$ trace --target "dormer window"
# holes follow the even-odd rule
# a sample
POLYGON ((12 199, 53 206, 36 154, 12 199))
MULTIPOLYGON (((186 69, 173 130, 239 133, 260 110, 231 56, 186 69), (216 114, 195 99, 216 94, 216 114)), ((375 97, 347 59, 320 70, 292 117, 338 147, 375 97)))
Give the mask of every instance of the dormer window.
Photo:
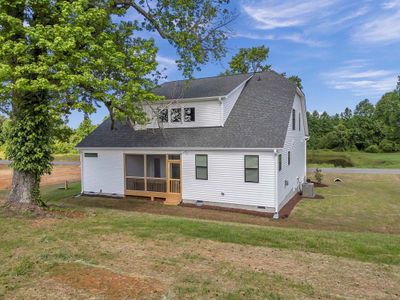
POLYGON ((163 123, 168 123, 168 109, 162 109, 159 113, 159 121, 163 123))
POLYGON ((187 122, 194 122, 195 120, 195 108, 193 107, 191 108, 184 108, 184 121, 187 122))
POLYGON ((181 108, 174 108, 172 109, 171 110, 171 122, 178 123, 176 122, 181 122, 182 120, 182 115, 181 108))

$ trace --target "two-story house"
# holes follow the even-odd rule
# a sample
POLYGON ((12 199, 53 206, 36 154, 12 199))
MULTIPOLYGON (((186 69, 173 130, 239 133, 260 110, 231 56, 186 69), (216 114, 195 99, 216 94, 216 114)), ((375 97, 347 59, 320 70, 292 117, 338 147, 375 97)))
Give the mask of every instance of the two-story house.
POLYGON ((81 154, 82 194, 126 195, 165 199, 166 204, 186 203, 200 205, 209 205, 273 213, 277 216, 279 211, 299 190, 306 177, 306 144, 308 133, 304 93, 294 84, 275 72, 260 73, 202 78, 189 81, 176 81, 164 83, 154 91, 159 95, 164 96, 165 100, 144 108, 150 122, 146 125, 133 127, 129 124, 116 123, 116 130, 111 130, 110 121, 106 121, 77 146, 81 154))

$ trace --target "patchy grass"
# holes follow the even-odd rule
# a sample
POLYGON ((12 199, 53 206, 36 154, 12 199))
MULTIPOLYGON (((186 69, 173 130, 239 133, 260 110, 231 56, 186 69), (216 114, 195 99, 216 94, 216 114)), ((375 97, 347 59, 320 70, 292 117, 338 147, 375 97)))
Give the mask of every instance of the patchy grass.
POLYGON ((68 154, 55 154, 53 155, 54 159, 54 161, 63 162, 79 162, 80 160, 80 155, 77 153, 72 153, 68 154))
POLYGON ((42 187, 43 197, 53 208, 67 210, 81 210, 85 213, 79 218, 71 218, 61 215, 51 219, 34 219, 30 216, 14 216, 0 212, 0 265, 0 298, 53 298, 76 299, 99 298, 116 299, 120 298, 211 299, 319 299, 356 298, 362 299, 395 298, 400 296, 400 267, 399 188, 400 176, 354 175, 339 175, 345 182, 341 184, 332 184, 332 175, 327 175, 324 180, 330 187, 316 189, 325 199, 301 201, 289 219, 276 221, 254 216, 182 207, 171 207, 135 199, 123 200, 88 197, 70 198, 80 191, 79 183, 73 183, 68 191, 60 190, 55 186, 42 187), (250 224, 193 219, 197 214, 206 219, 237 221, 250 224))
POLYGON ((340 152, 329 150, 308 150, 307 157, 308 155, 308 167, 344 167, 367 168, 389 168, 400 169, 400 153, 377 153, 355 152, 340 152))
MULTIPOLYGON (((330 174, 326 173, 323 182, 330 186, 316 189, 317 194, 321 195, 325 199, 303 199, 298 206, 296 206, 289 219, 282 221, 286 226, 317 229, 341 231, 375 232, 384 233, 391 233, 400 234, 400 224, 399 220, 400 210, 400 175, 351 174, 330 174), (338 177, 344 181, 341 183, 334 183, 334 179, 338 177)), ((311 178, 314 174, 309 174, 311 178)))

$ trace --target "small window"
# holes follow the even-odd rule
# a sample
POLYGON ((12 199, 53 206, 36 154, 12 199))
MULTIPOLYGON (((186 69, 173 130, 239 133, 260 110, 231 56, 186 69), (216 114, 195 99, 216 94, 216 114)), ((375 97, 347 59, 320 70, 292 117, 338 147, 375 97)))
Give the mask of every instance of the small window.
POLYGON ((299 117, 298 118, 299 123, 298 126, 299 124, 298 128, 299 126, 299 131, 301 131, 301 116, 299 112, 299 117))
POLYGON ((296 128, 296 121, 295 116, 296 118, 296 112, 294 108, 292 111, 292 130, 295 130, 296 128))
POLYGON ((291 161, 291 153, 289 150, 288 155, 288 165, 290 165, 291 161))
POLYGON ((163 123, 168 123, 168 109, 162 109, 159 113, 159 121, 163 123))
POLYGON ((98 157, 98 153, 84 153, 84 157, 98 157))
POLYGON ((182 117, 181 108, 174 108, 172 109, 171 110, 171 122, 180 122, 182 121, 182 117))
POLYGON ((258 183, 259 181, 259 156, 255 155, 246 155, 245 158, 245 182, 249 182, 258 183))
POLYGON ((208 180, 208 156, 206 155, 202 155, 198 154, 195 156, 196 174, 196 179, 207 180, 208 180))
POLYGON ((282 154, 279 154, 278 157, 278 170, 281 171, 282 169, 282 154))
POLYGON ((187 122, 194 122, 195 120, 195 108, 184 108, 184 121, 187 122))

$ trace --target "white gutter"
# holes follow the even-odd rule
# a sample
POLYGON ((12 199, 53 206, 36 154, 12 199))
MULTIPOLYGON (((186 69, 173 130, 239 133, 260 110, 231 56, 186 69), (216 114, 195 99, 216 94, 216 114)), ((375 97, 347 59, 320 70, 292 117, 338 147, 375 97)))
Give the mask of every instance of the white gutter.
POLYGON ((278 154, 277 149, 274 149, 274 160, 275 178, 275 211, 273 217, 275 219, 279 219, 279 211, 278 194, 278 177, 279 173, 278 168, 278 154))
POLYGON ((190 102, 203 101, 207 101, 218 100, 222 98, 226 98, 227 96, 228 95, 225 95, 221 96, 216 96, 204 97, 186 98, 169 99, 161 100, 150 104, 168 103, 175 102, 190 102))
POLYGON ((264 152, 262 151, 270 152, 275 151, 279 149, 284 149, 282 148, 221 148, 199 147, 166 147, 162 148, 156 147, 77 147, 75 148, 81 151, 89 150, 87 151, 100 150, 114 150, 119 151, 117 150, 126 151, 166 151, 204 151, 253 151, 264 152))

